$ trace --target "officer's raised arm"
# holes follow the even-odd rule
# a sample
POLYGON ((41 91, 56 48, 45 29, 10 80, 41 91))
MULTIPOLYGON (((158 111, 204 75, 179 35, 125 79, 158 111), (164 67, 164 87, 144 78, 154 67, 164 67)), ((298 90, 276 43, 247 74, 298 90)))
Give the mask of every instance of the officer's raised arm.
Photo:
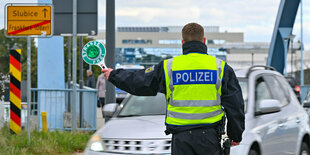
POLYGON ((110 68, 104 69, 102 69, 102 74, 103 72, 105 76, 108 81, 109 81, 117 87, 131 94, 141 96, 152 96, 156 95, 158 91, 159 91, 164 88, 161 88, 163 79, 162 62, 160 62, 160 63, 156 65, 146 69, 136 70, 138 71, 132 71, 124 69, 118 69, 114 70, 110 68))

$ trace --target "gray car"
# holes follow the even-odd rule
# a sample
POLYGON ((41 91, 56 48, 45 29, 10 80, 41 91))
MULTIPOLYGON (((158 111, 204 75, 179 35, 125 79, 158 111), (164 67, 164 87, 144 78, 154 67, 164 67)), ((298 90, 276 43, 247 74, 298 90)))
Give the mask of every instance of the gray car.
MULTIPOLYGON (((290 86, 282 75, 275 71, 253 67, 248 70, 244 70, 236 72, 242 89, 245 103, 245 114, 246 121, 243 135, 243 139, 240 145, 231 148, 231 155, 260 155, 309 154, 309 142, 310 138, 309 117, 297 99, 295 94, 290 86)), ((104 107, 105 113, 109 115, 116 110, 113 118, 102 128, 94 134, 85 150, 85 154, 99 154, 104 155, 127 154, 170 154, 171 137, 164 134, 165 127, 164 123, 166 107, 164 94, 159 94, 153 97, 137 96, 129 96, 118 108, 116 104, 108 104, 104 107)))
POLYGON ((164 94, 158 93, 157 96, 137 96, 129 95, 122 103, 119 107, 115 104, 107 104, 104 108, 105 114, 110 115, 116 108, 116 112, 110 121, 107 122, 105 126, 96 132, 92 137, 87 146, 84 153, 94 155, 98 154, 103 155, 132 154, 170 154, 171 146, 171 135, 167 136, 164 132, 165 128, 165 123, 164 125, 166 107, 164 94))
POLYGON ((286 80, 282 75, 268 67, 262 66, 264 69, 259 69, 259 67, 253 67, 248 70, 244 70, 236 72, 243 91, 243 95, 245 103, 245 114, 246 121, 245 126, 245 130, 243 134, 243 139, 240 146, 232 147, 231 154, 240 155, 244 155, 248 154, 253 155, 271 155, 300 154, 309 154, 309 135, 310 131, 309 126, 309 117, 299 102, 293 90, 286 80))

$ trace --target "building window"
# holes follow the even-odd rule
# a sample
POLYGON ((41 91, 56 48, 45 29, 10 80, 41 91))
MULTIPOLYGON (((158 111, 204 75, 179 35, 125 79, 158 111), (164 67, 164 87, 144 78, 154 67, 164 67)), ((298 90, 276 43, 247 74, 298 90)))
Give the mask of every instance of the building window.
POLYGON ((182 44, 182 41, 180 40, 158 40, 158 43, 161 44, 182 44))
POLYGON ((122 40, 122 44, 152 44, 152 40, 140 40, 142 39, 137 40, 129 39, 125 39, 127 40, 122 40))
POLYGON ((220 44, 224 44, 225 42, 225 40, 207 40, 207 44, 216 44, 216 45, 220 44))

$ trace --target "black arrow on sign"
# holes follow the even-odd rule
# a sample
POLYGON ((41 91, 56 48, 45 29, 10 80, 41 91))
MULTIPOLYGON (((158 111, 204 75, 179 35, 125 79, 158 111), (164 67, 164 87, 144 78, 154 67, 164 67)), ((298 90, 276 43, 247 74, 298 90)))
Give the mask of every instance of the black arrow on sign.
POLYGON ((48 11, 45 7, 42 11, 44 12, 44 19, 46 16, 46 12, 48 12, 48 11))

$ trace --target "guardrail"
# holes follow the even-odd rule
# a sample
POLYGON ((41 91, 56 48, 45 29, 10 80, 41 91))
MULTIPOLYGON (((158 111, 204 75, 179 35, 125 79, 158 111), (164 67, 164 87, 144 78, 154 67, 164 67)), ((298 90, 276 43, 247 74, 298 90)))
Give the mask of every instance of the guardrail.
POLYGON ((71 113, 72 99, 72 89, 45 89, 31 88, 32 99, 31 106, 31 114, 32 126, 38 129, 42 129, 41 112, 47 112, 47 124, 48 130, 72 130, 72 118, 75 117, 77 122, 77 130, 96 130, 96 113, 97 95, 96 97, 97 90, 93 89, 77 89, 76 104, 76 114, 75 116, 71 113))

